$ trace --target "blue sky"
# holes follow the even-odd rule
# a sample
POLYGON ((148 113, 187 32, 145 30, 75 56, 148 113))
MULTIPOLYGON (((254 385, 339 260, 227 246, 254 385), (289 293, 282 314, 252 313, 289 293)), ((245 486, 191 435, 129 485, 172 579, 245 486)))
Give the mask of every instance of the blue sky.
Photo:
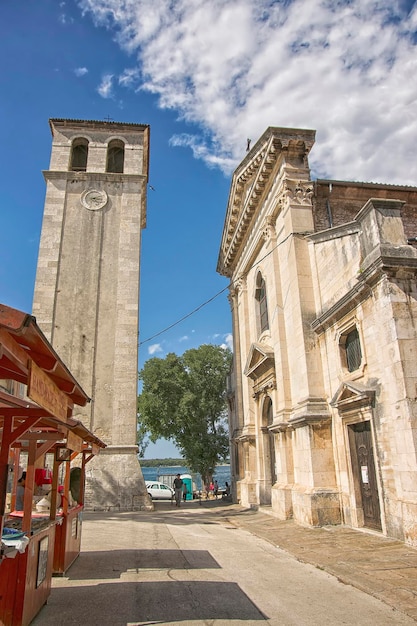
MULTIPOLYGON (((226 291, 167 332, 161 332, 227 287, 227 280, 215 272, 232 171, 245 155, 247 138, 254 143, 269 125, 316 129, 316 144, 311 153, 312 176, 415 185, 417 180, 417 57, 416 52, 417 10, 414 2, 386 0, 279 0, 69 0, 2 0, 0 24, 0 108, 3 144, 0 157, 1 211, 0 248, 0 302, 31 312, 45 189, 42 171, 49 168, 51 139, 48 118, 103 119, 109 116, 115 121, 150 124, 151 130, 150 170, 147 229, 143 232, 140 327, 140 366, 151 356, 160 356, 208 343, 230 343, 231 320, 226 291)), ((146 457, 171 455, 175 448, 159 444, 148 449, 146 457)))

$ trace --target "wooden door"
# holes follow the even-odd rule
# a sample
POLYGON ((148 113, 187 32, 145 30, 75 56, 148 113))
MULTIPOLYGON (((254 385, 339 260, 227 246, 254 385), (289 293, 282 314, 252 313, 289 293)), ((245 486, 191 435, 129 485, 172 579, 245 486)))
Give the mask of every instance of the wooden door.
POLYGON ((381 520, 379 499, 375 468, 370 422, 368 421, 349 426, 349 437, 351 453, 353 474, 360 493, 364 519, 364 526, 381 531, 381 520))

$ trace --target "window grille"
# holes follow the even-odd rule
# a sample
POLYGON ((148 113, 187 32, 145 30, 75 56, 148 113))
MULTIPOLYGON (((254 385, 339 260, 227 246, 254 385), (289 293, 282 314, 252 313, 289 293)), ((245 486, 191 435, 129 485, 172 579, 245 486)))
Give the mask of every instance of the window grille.
POLYGON ((356 370, 360 367, 362 360, 362 355, 358 330, 355 328, 347 334, 345 342, 345 348, 347 368, 350 373, 356 370))
POLYGON ((269 324, 267 302, 266 286, 263 278, 260 273, 257 279, 257 286, 256 293, 255 297, 258 303, 258 314, 260 330, 261 333, 269 329, 269 324))

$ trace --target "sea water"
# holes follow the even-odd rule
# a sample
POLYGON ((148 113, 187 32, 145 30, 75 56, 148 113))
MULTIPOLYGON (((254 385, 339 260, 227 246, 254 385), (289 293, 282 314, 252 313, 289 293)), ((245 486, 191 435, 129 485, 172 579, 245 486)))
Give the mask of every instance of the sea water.
MULTIPOLYGON (((182 474, 191 474, 196 485, 197 490, 202 490, 202 482, 201 475, 193 473, 185 466, 160 466, 158 467, 142 467, 143 476, 145 481, 158 481, 162 475, 171 475, 179 473, 182 474)), ((220 465, 216 467, 213 477, 213 480, 217 480, 218 482, 219 489, 224 489, 226 481, 230 486, 231 480, 230 465, 220 465)))

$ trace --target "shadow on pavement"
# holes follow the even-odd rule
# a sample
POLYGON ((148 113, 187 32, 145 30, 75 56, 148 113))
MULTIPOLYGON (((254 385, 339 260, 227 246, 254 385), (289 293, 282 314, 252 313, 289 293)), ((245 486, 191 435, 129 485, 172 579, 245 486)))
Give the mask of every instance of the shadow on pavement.
POLYGON ((94 551, 82 553, 65 575, 71 581, 79 580, 100 579, 118 579, 121 574, 130 570, 138 571, 149 569, 167 569, 171 570, 192 569, 220 569, 219 565, 207 550, 136 549, 128 550, 94 551))
POLYGON ((40 626, 46 626, 50 624, 60 624, 59 613, 63 606, 71 607, 65 616, 65 625, 86 623, 86 607, 90 607, 90 619, 94 615, 94 624, 117 626, 129 624, 185 622, 196 620, 250 620, 251 623, 268 619, 259 610, 236 583, 203 581, 171 581, 167 582, 122 582, 118 584, 107 583, 77 587, 75 600, 74 587, 55 589, 46 606, 32 624, 40 626))

